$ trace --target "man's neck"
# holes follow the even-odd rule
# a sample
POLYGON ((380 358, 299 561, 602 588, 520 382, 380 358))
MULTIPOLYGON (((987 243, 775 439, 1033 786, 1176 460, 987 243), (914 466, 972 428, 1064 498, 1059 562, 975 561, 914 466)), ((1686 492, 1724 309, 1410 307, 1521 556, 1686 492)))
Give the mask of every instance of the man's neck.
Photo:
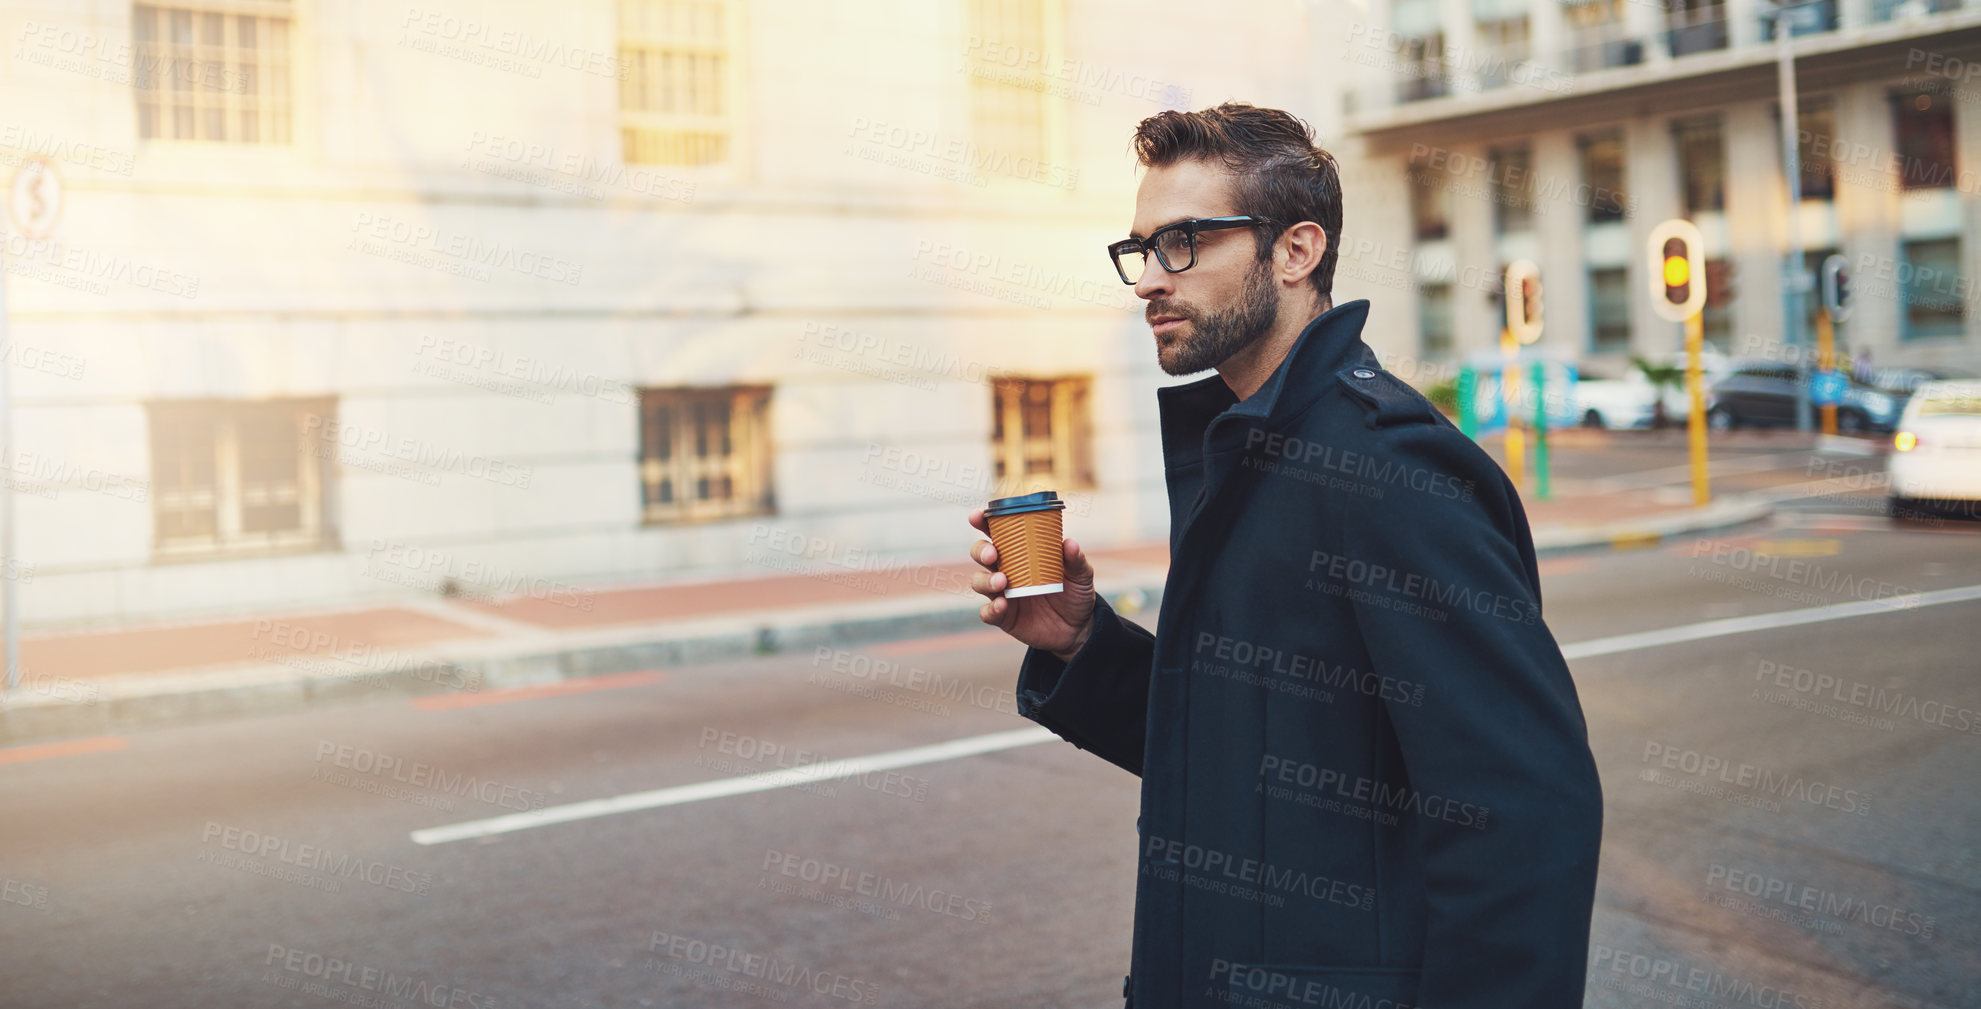
POLYGON ((1320 302, 1317 308, 1310 308, 1310 314, 1296 311, 1281 311, 1279 319, 1268 334, 1232 355, 1216 367, 1227 385, 1241 401, 1248 399, 1261 388, 1283 361, 1301 334, 1313 320, 1330 310, 1332 306, 1331 299, 1320 302))

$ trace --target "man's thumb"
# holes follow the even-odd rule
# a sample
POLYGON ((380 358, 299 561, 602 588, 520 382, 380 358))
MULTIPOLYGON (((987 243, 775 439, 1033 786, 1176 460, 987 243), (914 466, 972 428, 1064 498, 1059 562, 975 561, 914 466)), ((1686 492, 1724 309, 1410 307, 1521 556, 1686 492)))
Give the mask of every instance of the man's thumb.
POLYGON ((1064 571, 1067 581, 1092 582, 1093 570, 1085 552, 1073 539, 1067 539, 1064 543, 1064 571))

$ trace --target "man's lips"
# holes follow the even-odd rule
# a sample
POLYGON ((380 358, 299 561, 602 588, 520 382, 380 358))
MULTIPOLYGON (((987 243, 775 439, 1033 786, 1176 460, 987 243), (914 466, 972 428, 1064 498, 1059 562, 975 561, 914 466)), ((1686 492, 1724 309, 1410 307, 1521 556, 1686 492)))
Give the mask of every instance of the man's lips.
POLYGON ((1186 320, 1179 316, 1159 316, 1149 320, 1154 334, 1161 334, 1175 327, 1186 320))

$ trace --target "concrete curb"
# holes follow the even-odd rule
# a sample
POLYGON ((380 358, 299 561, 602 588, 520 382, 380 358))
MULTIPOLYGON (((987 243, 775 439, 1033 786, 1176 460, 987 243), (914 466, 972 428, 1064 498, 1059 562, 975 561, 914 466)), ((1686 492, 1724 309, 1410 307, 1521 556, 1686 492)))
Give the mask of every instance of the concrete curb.
MULTIPOLYGON (((91 681, 67 681, 48 691, 23 690, 0 706, 0 746, 120 732, 142 727, 180 725, 253 714, 304 710, 317 705, 537 685, 611 674, 737 660, 758 656, 984 629, 974 603, 937 596, 671 624, 636 625, 599 631, 516 636, 395 653, 392 665, 374 669, 324 667, 332 664, 304 655, 295 665, 266 664, 142 674, 91 681)), ((1772 502, 1760 496, 1726 497, 1703 509, 1654 518, 1543 529, 1534 537, 1537 556, 1656 545, 1673 536, 1724 529, 1765 518, 1774 511, 1772 502)), ((1139 591, 1141 606, 1116 606, 1151 618, 1160 608, 1165 578, 1159 569, 1141 567, 1102 581, 1099 588, 1112 601, 1139 591)))
POLYGON ((1767 518, 1774 513, 1774 502, 1763 495, 1737 495, 1714 500, 1704 508, 1651 518, 1630 519, 1607 523, 1559 526, 1542 531, 1534 536, 1536 555, 1542 557, 1581 552, 1593 549, 1634 549, 1655 546, 1675 536, 1719 531, 1767 518))
MULTIPOLYGON (((989 629, 978 619, 976 604, 962 606, 949 597, 937 597, 877 606, 832 608, 707 621, 670 627, 622 628, 598 634, 551 636, 535 646, 515 639, 399 653, 390 668, 341 671, 257 665, 122 677, 103 683, 64 682, 61 690, 38 694, 24 690, 0 707, 0 746, 115 733, 145 727, 181 725, 245 715, 296 711, 322 704, 458 693, 536 685, 600 676, 910 638, 989 629)), ((1112 601, 1140 592, 1139 612, 1152 612, 1161 606, 1161 578, 1103 579, 1099 589, 1112 601)))

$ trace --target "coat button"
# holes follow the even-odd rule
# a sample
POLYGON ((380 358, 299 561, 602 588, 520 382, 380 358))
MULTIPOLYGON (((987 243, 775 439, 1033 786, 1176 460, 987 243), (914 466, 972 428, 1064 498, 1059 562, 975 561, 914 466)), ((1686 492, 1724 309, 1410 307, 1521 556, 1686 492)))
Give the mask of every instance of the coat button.
POLYGON ((1375 377, 1375 372, 1368 369, 1355 369, 1352 373, 1357 379, 1368 379, 1375 377))

